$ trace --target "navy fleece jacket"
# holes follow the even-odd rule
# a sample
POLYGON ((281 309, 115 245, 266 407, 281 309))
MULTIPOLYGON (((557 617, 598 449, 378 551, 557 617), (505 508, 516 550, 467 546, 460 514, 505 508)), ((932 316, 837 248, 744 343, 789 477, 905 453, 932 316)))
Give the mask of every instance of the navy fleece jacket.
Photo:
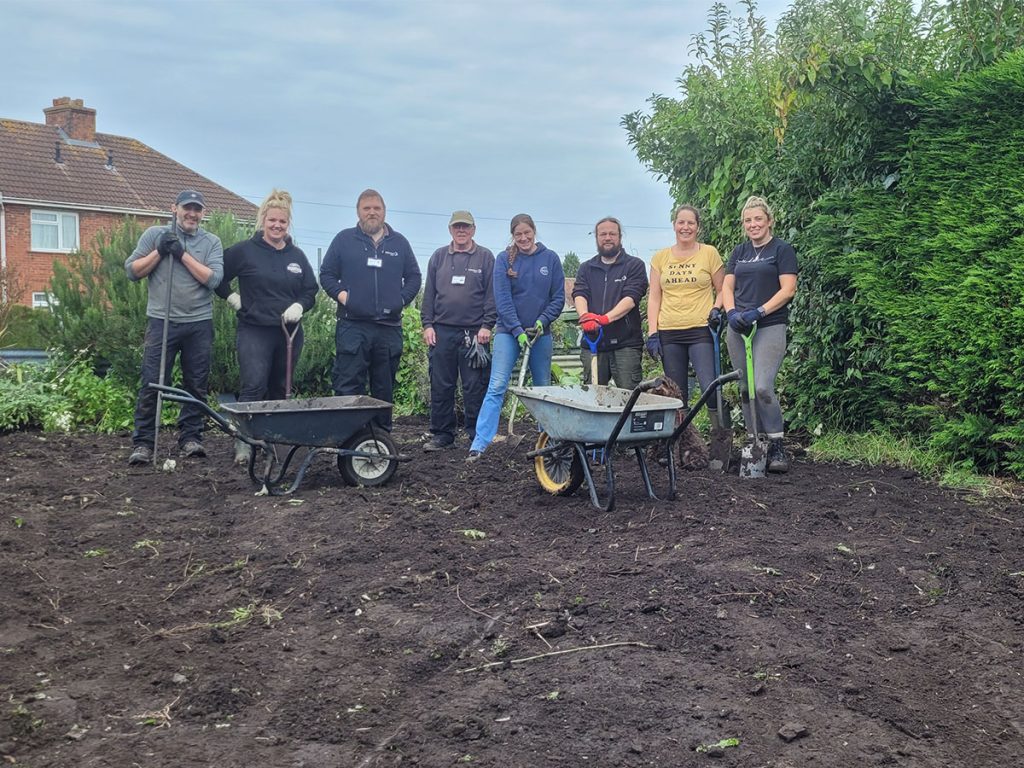
POLYGON ((336 301, 340 292, 348 291, 347 304, 338 306, 337 318, 375 322, 386 325, 401 325, 402 309, 414 300, 421 286, 421 274, 412 249, 406 238, 385 224, 385 235, 377 244, 358 227, 343 230, 336 235, 326 253, 320 269, 320 283, 327 294, 336 301))

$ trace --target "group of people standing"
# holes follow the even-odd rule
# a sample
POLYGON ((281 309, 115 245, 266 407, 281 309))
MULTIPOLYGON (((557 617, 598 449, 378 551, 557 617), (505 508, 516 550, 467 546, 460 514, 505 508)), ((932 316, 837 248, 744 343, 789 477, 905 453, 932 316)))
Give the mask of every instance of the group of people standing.
MULTIPOLYGON (((782 444, 783 420, 773 385, 785 351, 788 304, 796 291, 797 265, 793 247, 773 236, 771 210, 762 198, 750 197, 742 212, 747 241, 737 246, 724 266, 717 249, 699 241, 700 213, 693 206, 680 206, 672 217, 677 242, 653 255, 649 281, 644 261, 623 251, 621 222, 606 216, 595 225, 596 256, 580 265, 571 297, 579 315, 584 382, 633 388, 642 380, 642 356, 645 348, 687 395, 688 370, 691 365, 702 388, 710 386, 715 372, 711 332, 723 317, 728 321, 727 346, 735 368, 745 369, 743 338, 756 325, 754 378, 759 419, 769 440, 769 470, 786 472, 789 463, 782 444), (641 321, 641 301, 648 292, 646 340, 641 321), (592 357, 597 356, 597 382, 590 382, 592 357)), ((213 336, 212 297, 215 292, 236 311, 241 402, 285 398, 287 371, 293 370, 303 346, 301 319, 314 306, 318 284, 306 257, 290 238, 291 196, 275 189, 260 205, 255 235, 223 251, 218 238, 199 227, 206 206, 201 193, 187 189, 176 198, 170 226, 149 227, 125 265, 130 280, 148 279, 147 331, 130 464, 151 462, 155 436, 156 394, 147 384, 168 378, 177 356, 181 358, 184 388, 200 401, 206 398, 213 336)), ((421 312, 424 341, 428 348, 430 387, 430 428, 422 448, 430 453, 457 445, 456 393, 461 381, 469 463, 477 460, 494 440, 505 395, 518 359, 526 353, 534 386, 551 384, 552 325, 565 307, 565 280, 560 256, 538 241, 536 224, 528 214, 518 214, 510 223, 511 243, 497 255, 475 242, 475 220, 468 210, 453 212, 449 222, 450 242, 433 253, 428 262, 421 312)), ((357 225, 336 234, 321 264, 318 285, 338 304, 332 384, 336 395, 366 394, 391 403, 402 352, 402 312, 420 292, 422 277, 409 242, 386 223, 386 206, 379 191, 367 188, 356 201, 357 225)), ((185 404, 179 419, 179 448, 185 456, 204 456, 202 410, 185 404)), ((236 461, 248 461, 248 445, 237 443, 236 461)), ((390 431, 390 416, 377 425, 390 431)))

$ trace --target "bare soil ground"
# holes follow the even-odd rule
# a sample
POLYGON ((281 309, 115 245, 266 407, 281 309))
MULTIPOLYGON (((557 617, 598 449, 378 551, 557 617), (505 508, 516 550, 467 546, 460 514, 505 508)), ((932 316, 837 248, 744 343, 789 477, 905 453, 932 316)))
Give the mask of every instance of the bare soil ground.
POLYGON ((347 488, 327 457, 319 462, 293 497, 256 497, 248 477, 231 463, 231 444, 222 433, 209 434, 207 460, 180 460, 174 472, 128 467, 126 437, 24 433, 0 435, 0 756, 12 765, 86 768, 94 766, 577 766, 1015 766, 1024 754, 1024 518, 1020 505, 953 494, 904 471, 797 461, 791 474, 751 482, 707 472, 681 473, 678 501, 647 500, 636 471, 621 463, 617 511, 599 514, 583 494, 561 499, 542 492, 525 455, 531 442, 498 444, 476 465, 466 466, 462 450, 424 455, 417 444, 423 421, 399 422, 394 436, 413 460, 381 489, 347 488))

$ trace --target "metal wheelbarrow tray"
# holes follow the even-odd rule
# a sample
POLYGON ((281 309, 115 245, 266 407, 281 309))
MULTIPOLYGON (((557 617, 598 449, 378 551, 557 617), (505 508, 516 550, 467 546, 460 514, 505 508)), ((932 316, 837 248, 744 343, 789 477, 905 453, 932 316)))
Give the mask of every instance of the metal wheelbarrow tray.
POLYGON ((633 450, 649 497, 656 499, 643 449, 652 445, 665 450, 669 480, 668 500, 676 496, 676 476, 671 454, 674 444, 698 412, 721 385, 738 377, 738 372, 734 371, 717 378, 677 427, 676 412, 685 405, 678 399, 654 395, 648 391, 662 385, 661 377, 645 381, 632 390, 600 385, 561 387, 512 388, 542 429, 534 450, 527 454, 533 459, 538 482, 548 492, 558 495, 571 495, 586 481, 592 504, 601 511, 612 511, 615 501, 614 448, 621 443, 633 450), (605 501, 600 500, 588 457, 588 451, 605 469, 605 501))
POLYGON ((408 461, 409 457, 400 455, 390 435, 374 423, 375 418, 390 414, 392 404, 363 395, 234 403, 222 404, 223 415, 191 396, 187 391, 167 386, 149 385, 163 392, 164 399, 197 405, 226 433, 260 450, 264 459, 262 473, 256 471, 257 451, 251 451, 248 467, 250 478, 263 487, 261 493, 280 495, 291 493, 297 488, 315 456, 324 453, 335 453, 342 478, 347 485, 376 486, 386 483, 396 471, 399 462, 408 461), (307 448, 308 452, 298 470, 295 479, 287 489, 278 488, 299 448, 307 448), (278 459, 276 446, 288 447, 283 461, 278 459))

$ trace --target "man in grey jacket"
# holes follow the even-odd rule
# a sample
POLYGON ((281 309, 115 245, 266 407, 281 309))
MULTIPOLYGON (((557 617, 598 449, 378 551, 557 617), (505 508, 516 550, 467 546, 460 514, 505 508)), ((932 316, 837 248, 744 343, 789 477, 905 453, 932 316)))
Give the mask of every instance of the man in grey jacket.
MULTIPOLYGON (((168 320, 166 359, 163 381, 169 383, 176 358, 180 355, 184 389, 198 400, 206 400, 213 341, 213 290, 220 283, 223 273, 223 248, 219 238, 199 227, 206 207, 202 194, 191 189, 179 193, 172 210, 172 225, 150 227, 144 232, 131 256, 124 262, 128 277, 134 282, 148 277, 147 322, 140 388, 134 418, 133 449, 128 462, 134 466, 152 462, 156 430, 157 393, 147 385, 159 381, 164 324, 168 320)), ((204 412, 196 406, 183 404, 178 422, 179 433, 178 444, 183 456, 203 457, 204 412)))
POLYGON ((444 450, 454 445, 457 426, 455 407, 457 382, 461 379, 465 414, 464 427, 472 441, 481 404, 487 389, 490 372, 488 343, 497 317, 492 286, 495 259, 491 251, 474 242, 475 222, 470 212, 463 210, 453 212, 449 223, 450 243, 436 250, 429 260, 421 310, 424 340, 428 347, 430 387, 430 436, 423 448, 428 452, 444 450))

